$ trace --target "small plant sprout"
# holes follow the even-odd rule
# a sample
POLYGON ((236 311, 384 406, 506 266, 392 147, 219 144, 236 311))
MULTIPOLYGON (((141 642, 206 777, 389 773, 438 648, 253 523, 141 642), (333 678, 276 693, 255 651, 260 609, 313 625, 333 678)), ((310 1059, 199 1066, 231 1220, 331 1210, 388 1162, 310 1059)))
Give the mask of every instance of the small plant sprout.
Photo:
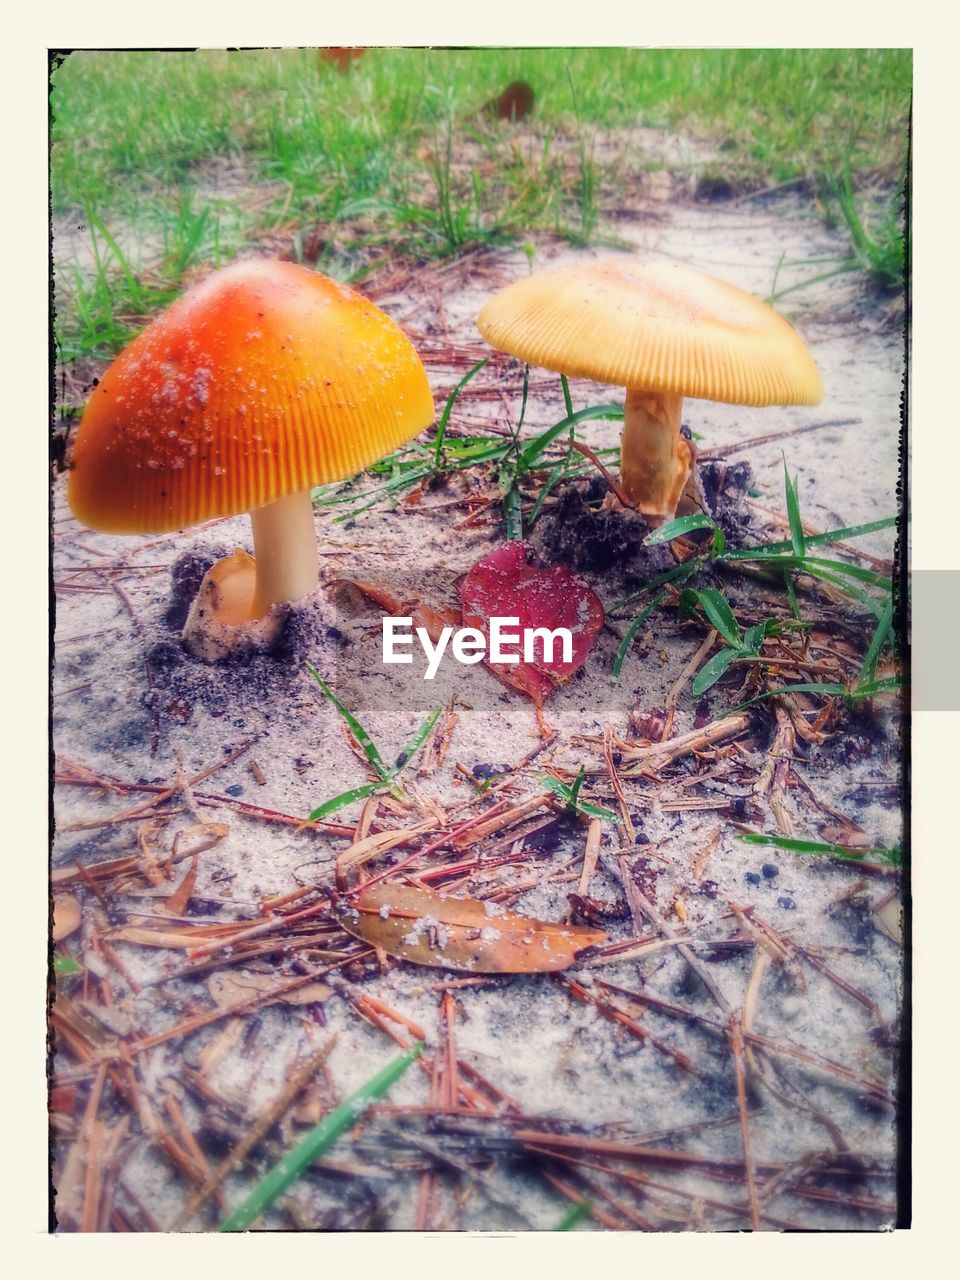
POLYGON ((744 405, 815 404, 823 397, 820 376, 806 346, 789 323, 760 300, 726 282, 673 263, 600 260, 538 273, 508 286, 486 304, 477 319, 480 332, 491 345, 537 366, 626 387, 621 453, 621 483, 627 497, 652 524, 673 518, 694 465, 694 449, 681 433, 682 398, 688 396, 744 405))
POLYGON ((585 776, 585 768, 581 765, 574 781, 570 784, 565 783, 553 774, 548 773, 543 776, 542 782, 565 801, 567 812, 571 814, 598 818, 611 822, 618 823, 622 820, 611 810, 592 804, 580 799, 580 793, 585 776))
POLYGON ((376 781, 356 787, 331 798, 313 810, 306 820, 307 823, 323 819, 349 804, 389 790, 399 791, 394 785, 395 778, 411 762, 426 740, 440 715, 440 708, 435 708, 425 719, 392 764, 387 765, 370 735, 358 720, 343 704, 316 670, 308 663, 307 670, 318 685, 325 698, 331 703, 345 722, 350 733, 376 777, 376 781))
POLYGON ((419 433, 433 418, 433 400, 425 372, 412 345, 392 320, 359 294, 311 270, 288 262, 253 260, 214 273, 152 322, 111 365, 95 390, 76 434, 68 496, 76 518, 93 528, 112 533, 149 533, 173 530, 221 516, 251 512, 255 559, 241 550, 210 568, 188 619, 184 638, 197 655, 213 661, 232 646, 231 628, 268 618, 275 605, 302 599, 318 587, 319 561, 311 498, 311 486, 352 476, 419 433))
POLYGON ((770 618, 761 623, 742 629, 725 597, 716 588, 708 587, 700 589, 685 588, 680 595, 680 611, 693 614, 698 606, 724 643, 724 647, 711 657, 697 674, 692 683, 692 692, 698 697, 719 680, 734 661, 759 657, 764 640, 787 629, 806 626, 803 622, 781 620, 770 618))

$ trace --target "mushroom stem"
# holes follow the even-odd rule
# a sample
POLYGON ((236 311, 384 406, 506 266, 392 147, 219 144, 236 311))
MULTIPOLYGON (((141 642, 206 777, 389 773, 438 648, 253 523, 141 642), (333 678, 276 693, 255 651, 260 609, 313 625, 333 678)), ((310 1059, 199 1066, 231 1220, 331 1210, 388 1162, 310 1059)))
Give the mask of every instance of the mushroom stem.
POLYGON ((657 523, 673 517, 693 462, 692 448, 680 433, 683 396, 653 393, 627 387, 626 394, 624 424, 621 443, 621 483, 626 493, 644 516, 656 518, 657 523))
POLYGON ((251 512, 256 570, 256 585, 251 616, 255 619, 263 617, 275 603, 299 600, 312 592, 319 582, 319 562, 310 490, 306 489, 251 512))

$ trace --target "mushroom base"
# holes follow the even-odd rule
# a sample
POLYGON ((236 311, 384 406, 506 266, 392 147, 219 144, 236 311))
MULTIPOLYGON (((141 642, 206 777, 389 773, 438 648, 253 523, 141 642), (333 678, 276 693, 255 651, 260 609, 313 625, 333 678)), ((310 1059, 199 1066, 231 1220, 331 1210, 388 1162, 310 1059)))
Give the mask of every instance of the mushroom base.
POLYGON ((182 643, 192 655, 208 663, 218 662, 232 654, 271 651, 279 637, 283 619, 283 608, 277 605, 260 618, 252 617, 257 578, 255 560, 244 550, 238 549, 230 555, 214 563, 206 573, 190 609, 182 634, 182 643))
POLYGON ((621 484, 628 497, 650 522, 660 523, 673 517, 694 464, 694 449, 680 433, 682 396, 627 389, 621 447, 621 484))

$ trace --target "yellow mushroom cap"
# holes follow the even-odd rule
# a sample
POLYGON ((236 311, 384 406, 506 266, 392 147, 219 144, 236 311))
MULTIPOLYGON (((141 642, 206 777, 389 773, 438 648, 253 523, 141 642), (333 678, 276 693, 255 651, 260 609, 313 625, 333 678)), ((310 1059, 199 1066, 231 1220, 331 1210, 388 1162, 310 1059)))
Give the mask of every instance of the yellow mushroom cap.
POLYGON ((506 287, 484 306, 476 323, 489 344, 534 365, 627 388, 749 405, 817 403, 823 395, 821 379, 809 351, 795 330, 767 304, 729 283, 680 265, 658 262, 630 263, 602 260, 544 271, 506 287))
POLYGON ((309 269, 285 261, 244 261, 212 274, 152 322, 111 365, 92 394, 74 441, 67 497, 77 518, 93 528, 118 533, 169 531, 219 516, 249 511, 306 488, 352 476, 419 434, 434 418, 433 400, 425 371, 413 346, 395 323, 362 295, 309 269))

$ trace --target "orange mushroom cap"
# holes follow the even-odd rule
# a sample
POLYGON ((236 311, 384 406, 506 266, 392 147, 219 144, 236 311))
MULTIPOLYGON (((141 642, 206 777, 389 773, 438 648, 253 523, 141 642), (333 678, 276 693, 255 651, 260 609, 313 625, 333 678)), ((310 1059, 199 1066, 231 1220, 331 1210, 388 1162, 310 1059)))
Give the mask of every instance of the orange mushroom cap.
POLYGON ((491 345, 536 366, 627 388, 749 405, 818 403, 823 393, 821 378, 806 346, 791 325, 764 302, 729 283, 675 263, 600 260, 540 272, 504 288, 482 308, 477 322, 480 332, 491 345))
POLYGON ((431 422, 435 411, 427 377, 416 351, 397 325, 364 296, 310 269, 285 261, 244 261, 214 273, 154 320, 109 367, 90 399, 73 446, 67 498, 76 517, 90 527, 113 533, 165 532, 220 516, 247 512, 307 488, 352 476, 413 438, 431 422))

